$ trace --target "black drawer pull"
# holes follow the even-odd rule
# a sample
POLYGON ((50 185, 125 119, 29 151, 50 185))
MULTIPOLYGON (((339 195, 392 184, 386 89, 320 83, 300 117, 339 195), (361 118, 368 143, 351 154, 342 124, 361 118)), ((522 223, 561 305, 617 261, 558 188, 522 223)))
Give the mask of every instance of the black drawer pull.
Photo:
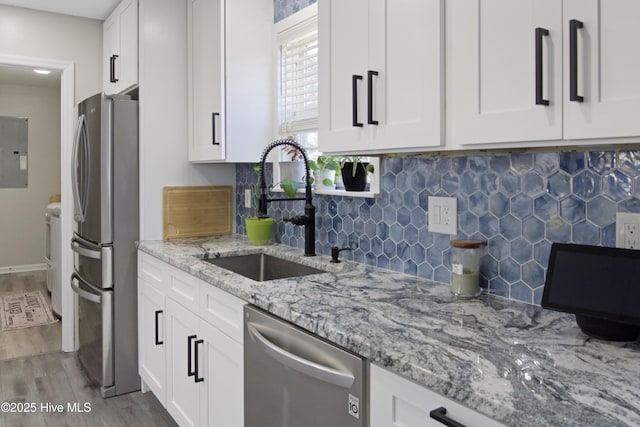
POLYGON ((447 411, 445 407, 440 407, 430 411, 430 417, 448 427, 466 427, 465 425, 455 421, 450 418, 446 415, 447 411))
POLYGON ((380 123, 373 119, 373 76, 378 76, 379 72, 369 70, 368 73, 368 124, 377 125, 380 123))
POLYGON ((163 310, 159 310, 155 311, 155 346, 164 344, 162 343, 164 342, 159 339, 159 315, 163 313, 163 310))
POLYGON ((204 381, 204 377, 199 377, 199 358, 198 345, 204 343, 204 339, 199 339, 201 340, 196 340, 194 344, 195 350, 195 380, 194 378, 195 383, 202 382, 204 381))
POLYGON ((188 340, 188 344, 187 342, 188 348, 187 354, 188 360, 188 367, 187 365, 188 371, 188 376, 193 376, 197 375, 195 369, 192 369, 192 341, 198 336, 194 335, 187 336, 188 340))
POLYGON ((120 80, 115 77, 115 62, 118 57, 118 55, 112 55, 110 58, 110 81, 111 83, 115 83, 119 81, 120 80))
POLYGON ((217 113, 213 112, 212 115, 212 145, 220 145, 220 142, 216 142, 216 126, 215 124, 216 120, 216 116, 220 116, 220 113, 217 113))
POLYGON ((577 41, 578 30, 584 27, 583 22, 573 19, 568 23, 570 24, 569 37, 569 66, 570 88, 570 101, 575 102, 583 102, 584 100, 583 96, 578 95, 578 51, 577 41))
POLYGON ((358 81, 364 78, 360 75, 352 75, 352 127, 363 127, 363 124, 358 122, 358 81))
POLYGON ((550 101, 543 98, 543 37, 549 35, 549 30, 539 27, 535 29, 535 89, 536 105, 543 105, 548 106, 550 101))

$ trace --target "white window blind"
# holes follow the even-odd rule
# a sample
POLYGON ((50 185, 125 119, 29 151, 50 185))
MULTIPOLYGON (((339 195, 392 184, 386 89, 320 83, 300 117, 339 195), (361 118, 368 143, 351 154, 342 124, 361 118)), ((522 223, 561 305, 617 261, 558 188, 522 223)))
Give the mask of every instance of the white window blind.
POLYGON ((316 130, 318 125, 318 37, 317 28, 301 36, 280 44, 280 131, 282 135, 292 134, 307 131, 316 130))

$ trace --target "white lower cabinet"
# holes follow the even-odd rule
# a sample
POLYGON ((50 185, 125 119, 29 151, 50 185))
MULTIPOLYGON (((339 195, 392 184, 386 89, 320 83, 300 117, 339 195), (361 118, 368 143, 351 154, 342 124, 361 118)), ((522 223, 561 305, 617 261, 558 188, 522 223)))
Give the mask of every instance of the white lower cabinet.
POLYGON ((165 301, 166 289, 164 263, 157 259, 143 253, 139 253, 138 262, 138 340, 139 372, 143 385, 143 391, 152 391, 159 401, 164 405, 166 400, 165 351, 166 342, 165 335, 165 301))
POLYGON ((195 426, 200 425, 199 415, 200 395, 204 386, 195 381, 200 377, 197 372, 199 357, 196 358, 195 349, 202 346, 198 340, 197 331, 199 320, 197 316, 169 298, 166 303, 167 309, 167 347, 166 351, 167 371, 167 394, 166 407, 169 413, 180 426, 195 426))
POLYGON ((446 425, 459 425, 467 427, 504 427, 504 425, 498 422, 414 383, 382 368, 371 364, 370 371, 370 409, 370 427, 442 427, 446 425), (434 419, 429 415, 434 410, 459 424, 448 423, 434 419))
POLYGON ((200 375, 204 378, 204 388, 200 398, 200 417, 203 425, 222 427, 244 426, 244 379, 243 346, 230 338, 218 329, 201 320, 197 338, 205 340, 203 346, 204 351, 203 358, 199 366, 203 366, 203 371, 200 375))
POLYGON ((243 427, 244 423, 243 337, 242 332, 243 301, 144 253, 139 252, 139 349, 140 373, 143 383, 143 390, 152 390, 174 419, 181 426, 243 427), (202 304, 189 304, 192 300, 202 304))
POLYGON ((143 382, 154 394, 164 406, 166 400, 165 359, 165 321, 166 317, 165 306, 165 295, 145 279, 139 278, 138 283, 138 292, 139 354, 139 372, 143 382))

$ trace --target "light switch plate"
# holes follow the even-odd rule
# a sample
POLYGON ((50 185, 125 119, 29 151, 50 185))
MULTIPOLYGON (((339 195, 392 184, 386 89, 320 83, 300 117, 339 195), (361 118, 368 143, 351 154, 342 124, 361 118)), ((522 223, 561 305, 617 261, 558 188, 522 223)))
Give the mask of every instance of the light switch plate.
POLYGON ((428 229, 430 232, 457 235, 457 199, 453 197, 428 197, 428 229))
POLYGON ((636 249, 640 249, 640 214, 630 213, 624 213, 618 212, 616 215, 616 246, 621 248, 636 249))
POLYGON ((251 208, 251 198, 252 200, 251 194, 251 190, 249 189, 245 189, 244 196, 244 207, 247 208, 251 208))

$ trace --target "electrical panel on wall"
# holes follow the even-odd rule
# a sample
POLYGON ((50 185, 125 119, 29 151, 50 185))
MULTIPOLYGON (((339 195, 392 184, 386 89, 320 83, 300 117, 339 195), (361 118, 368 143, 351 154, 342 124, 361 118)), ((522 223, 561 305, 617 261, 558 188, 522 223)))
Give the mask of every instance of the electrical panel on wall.
POLYGON ((0 188, 26 188, 28 184, 28 119, 23 117, 0 117, 0 188))

